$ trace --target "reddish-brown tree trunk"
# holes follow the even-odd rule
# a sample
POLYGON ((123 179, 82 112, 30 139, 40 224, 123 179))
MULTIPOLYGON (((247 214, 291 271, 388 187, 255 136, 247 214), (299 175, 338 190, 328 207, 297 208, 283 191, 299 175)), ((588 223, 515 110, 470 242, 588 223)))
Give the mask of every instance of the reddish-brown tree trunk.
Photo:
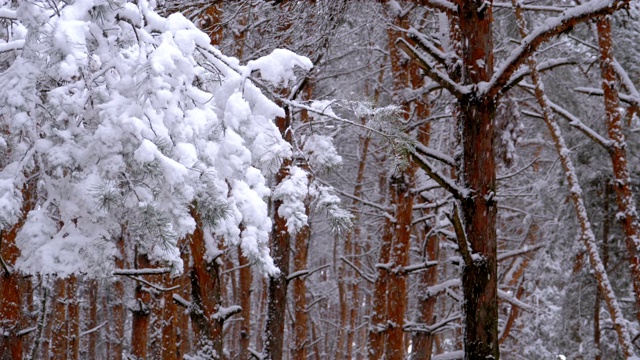
MULTIPOLYGON (((87 326, 89 330, 96 328, 98 325, 98 309, 99 305, 98 292, 98 284, 97 280, 90 280, 86 282, 87 295, 88 301, 86 310, 87 326)), ((97 341, 100 331, 92 331, 85 335, 87 346, 87 359, 97 359, 97 341)))
POLYGON ((239 273, 239 302, 242 309, 242 319, 240 325, 240 336, 239 343, 240 347, 239 352, 239 358, 242 359, 250 357, 248 349, 250 344, 251 330, 251 300, 252 292, 251 288, 252 280, 252 274, 249 260, 242 252, 240 245, 238 245, 238 263, 240 268, 239 273))
POLYGON ((12 269, 21 253, 16 244, 16 237, 18 232, 22 227, 26 219, 29 212, 33 209, 35 202, 33 195, 35 188, 35 178, 24 185, 22 191, 23 201, 21 218, 11 229, 0 231, 0 260, 2 264, 0 271, 0 327, 4 333, 0 338, 0 359, 21 359, 23 355, 23 348, 22 337, 17 335, 22 325, 22 298, 21 275, 12 269))
MULTIPOLYGON (((151 296, 149 289, 145 288, 146 285, 140 282, 136 283, 134 298, 135 304, 131 307, 132 315, 131 342, 131 355, 138 359, 146 359, 147 355, 149 339, 149 327, 151 310, 150 306, 151 296)), ((137 254, 135 268, 140 269, 150 267, 150 263, 146 254, 137 254)))
MULTIPOLYGON (((161 321, 162 325, 161 334, 161 348, 162 360, 178 360, 177 328, 179 325, 179 312, 177 306, 173 300, 173 291, 166 291, 161 296, 162 309, 161 321)), ((165 288, 170 288, 180 281, 180 279, 172 279, 171 274, 165 274, 163 277, 163 284, 165 288)))
MULTIPOLYGON (((464 299, 464 348, 466 360, 487 359, 499 359, 498 330, 497 273, 497 248, 496 225, 497 206, 495 198, 496 190, 496 170, 493 141, 495 132, 493 120, 496 108, 495 99, 479 96, 473 90, 468 94, 463 94, 459 100, 459 125, 462 136, 462 159, 459 183, 473 193, 460 202, 465 233, 473 255, 462 269, 462 280, 464 299)), ((466 1, 458 0, 458 16, 461 39, 462 69, 462 84, 474 84, 489 81, 493 72, 492 6, 482 1, 466 1)), ((466 246, 460 238, 462 246, 466 246)))
MULTIPOLYGON (((307 355, 309 320, 307 309, 305 276, 301 276, 292 280, 293 284, 294 317, 293 332, 293 338, 292 359, 297 360, 306 360, 307 355)), ((310 232, 310 227, 307 225, 301 229, 296 235, 295 254, 293 261, 294 272, 301 271, 307 269, 307 260, 310 232)), ((308 214, 309 205, 308 204, 309 199, 307 199, 306 209, 308 214)))
POLYGON ((624 233, 631 268, 632 280, 636 303, 636 318, 640 322, 640 259, 639 255, 640 239, 640 227, 633 194, 627 155, 625 138, 622 127, 622 115, 618 93, 616 72, 614 68, 615 64, 612 46, 611 24, 608 16, 597 20, 597 28, 598 42, 600 49, 600 65, 609 139, 611 140, 610 154, 613 167, 614 180, 614 188, 617 200, 618 210, 624 233))
POLYGON ((56 278, 54 281, 55 290, 53 312, 53 316, 51 348, 51 358, 58 360, 67 360, 68 336, 69 325, 67 321, 67 304, 68 300, 67 291, 67 278, 56 278))
MULTIPOLYGON (((191 353, 190 315, 184 309, 177 307, 175 313, 177 324, 176 335, 177 337, 175 345, 178 359, 182 359, 187 354, 191 353)), ((180 245, 182 249, 181 254, 181 258, 184 266, 183 273, 178 280, 178 282, 181 286, 179 290, 176 290, 176 293, 189 302, 191 298, 191 281, 190 279, 192 258, 187 239, 181 240, 180 245)))
MULTIPOLYGON (((265 338, 265 354, 268 360, 279 360, 283 358, 283 348, 286 314, 287 292, 287 278, 289 274, 290 248, 290 235, 287 229, 287 219, 278 215, 278 210, 282 204, 282 200, 275 200, 273 210, 275 218, 271 242, 271 254, 275 265, 279 268, 280 273, 270 276, 268 286, 268 299, 265 338)), ((276 123, 286 141, 291 142, 291 134, 288 130, 290 125, 290 115, 287 108, 285 117, 277 118, 276 123)), ((286 158, 278 172, 276 183, 279 184, 289 175, 289 167, 292 161, 286 158)))
POLYGON ((68 278, 67 287, 67 292, 68 316, 67 320, 69 329, 68 335, 69 349, 69 360, 78 360, 80 351, 80 312, 78 294, 78 279, 76 275, 72 275, 68 278))
POLYGON ((208 259, 204 231, 202 223, 196 209, 192 209, 191 213, 196 223, 196 229, 190 237, 189 243, 193 261, 190 274, 192 294, 192 308, 190 312, 191 323, 195 334, 195 341, 198 355, 207 359, 217 359, 222 356, 223 344, 222 330, 223 326, 223 320, 214 316, 221 305, 220 270, 216 259, 208 259))
MULTIPOLYGON (((110 298, 114 305, 109 304, 112 310, 110 319, 112 330, 108 353, 109 359, 120 360, 123 358, 123 353, 125 322, 125 310, 124 303, 125 299, 124 284, 122 279, 116 279, 112 286, 113 286, 113 297, 110 298)), ((124 241, 125 233, 125 229, 123 226, 121 235, 117 240, 116 245, 118 252, 118 256, 115 261, 115 267, 118 269, 125 269, 125 246, 124 241)))
MULTIPOLYGON (((367 345, 368 359, 382 359, 385 349, 385 341, 387 326, 387 289, 389 282, 389 271, 381 267, 378 271, 378 276, 374 284, 374 291, 372 299, 372 310, 368 334, 367 345)), ((386 219, 384 224, 378 263, 385 264, 389 263, 393 236, 392 232, 394 224, 390 219, 386 219)))

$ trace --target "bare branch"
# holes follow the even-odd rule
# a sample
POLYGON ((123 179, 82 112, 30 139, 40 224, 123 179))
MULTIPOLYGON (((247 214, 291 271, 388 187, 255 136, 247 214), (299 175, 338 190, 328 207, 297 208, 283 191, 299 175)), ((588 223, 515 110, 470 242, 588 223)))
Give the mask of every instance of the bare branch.
POLYGON ((473 261, 470 252, 466 234, 460 217, 458 205, 454 201, 453 213, 448 217, 454 228, 459 249, 464 262, 468 266, 473 266, 473 261))

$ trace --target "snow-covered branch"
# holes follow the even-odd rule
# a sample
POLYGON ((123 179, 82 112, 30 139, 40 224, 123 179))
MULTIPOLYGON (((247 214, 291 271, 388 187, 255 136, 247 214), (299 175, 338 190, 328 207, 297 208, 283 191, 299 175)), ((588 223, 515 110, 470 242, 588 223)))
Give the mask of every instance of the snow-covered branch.
POLYGON ((414 144, 414 148, 417 152, 426 156, 440 161, 450 166, 455 166, 455 162, 453 158, 441 152, 431 148, 419 143, 414 144))
MULTIPOLYGON (((538 64, 536 68, 538 72, 542 72, 566 65, 572 65, 576 63, 575 61, 570 59, 564 58, 560 58, 558 59, 553 59, 547 60, 538 64)), ((513 87, 519 84, 521 80, 530 75, 531 71, 529 67, 525 66, 519 70, 514 73, 509 80, 503 87, 502 93, 505 93, 513 87)))
POLYGON ((429 161, 419 154, 414 150, 410 150, 410 154, 412 158, 429 176, 446 190, 452 194, 455 198, 461 200, 466 199, 469 195, 469 190, 460 187, 451 179, 444 175, 432 165, 429 161))
POLYGON ((592 0, 585 3, 563 11, 561 15, 547 20, 540 26, 534 29, 529 35, 522 39, 521 45, 515 48, 507 59, 500 64, 490 81, 483 88, 483 95, 490 97, 494 97, 504 93, 504 86, 509 83, 512 76, 517 70, 538 48, 543 43, 547 41, 552 37, 568 30, 580 23, 595 17, 613 13, 627 4, 629 0, 592 0))
POLYGON ((170 268, 146 268, 144 269, 118 269, 113 271, 113 275, 133 276, 152 275, 160 275, 164 274, 171 273, 172 269, 170 268))
POLYGON ((416 48, 410 44, 404 39, 401 38, 396 41, 396 45, 406 53, 410 57, 416 60, 419 67, 425 71, 425 72, 430 78, 438 83, 455 97, 459 97, 470 92, 468 88, 459 84, 451 79, 446 73, 437 69, 435 64, 434 64, 416 48))

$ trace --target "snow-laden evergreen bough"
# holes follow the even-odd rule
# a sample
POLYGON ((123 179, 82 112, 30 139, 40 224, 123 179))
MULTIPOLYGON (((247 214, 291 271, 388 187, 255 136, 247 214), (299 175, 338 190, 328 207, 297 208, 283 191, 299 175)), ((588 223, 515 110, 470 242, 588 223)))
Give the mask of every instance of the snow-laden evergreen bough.
MULTIPOLYGON (((171 263, 177 273, 182 270, 177 241, 193 231, 196 224, 189 210, 196 209, 209 231, 230 244, 240 243, 244 252, 267 273, 277 273, 266 246, 271 225, 265 198, 271 194, 264 178, 292 153, 272 121, 285 112, 263 94, 248 77, 256 69, 268 81, 288 84, 295 67, 310 69, 311 61, 282 49, 242 67, 235 58, 226 57, 209 44, 209 38, 179 13, 163 18, 155 12, 151 2, 79 0, 67 3, 17 1, 17 8, 6 2, 0 13, 9 25, 2 34, 0 94, 0 227, 8 230, 21 220, 24 187, 28 179, 36 179, 34 210, 29 211, 16 239, 22 254, 15 266, 28 273, 56 273, 61 276, 73 273, 109 274, 118 255, 114 239, 124 234, 129 247, 135 246, 152 260, 171 263)), ((212 257, 217 251, 214 237, 209 237, 208 251, 212 257)))

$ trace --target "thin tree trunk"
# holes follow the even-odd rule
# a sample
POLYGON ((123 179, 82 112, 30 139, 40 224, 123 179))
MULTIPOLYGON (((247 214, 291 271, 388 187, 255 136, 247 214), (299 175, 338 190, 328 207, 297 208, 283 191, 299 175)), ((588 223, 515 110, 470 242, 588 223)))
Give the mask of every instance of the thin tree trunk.
MULTIPOLYGON (((111 305, 112 313, 111 317, 108 321, 112 322, 113 328, 108 351, 107 351, 109 359, 120 360, 123 358, 125 319, 126 314, 125 313, 124 303, 125 299, 124 284, 122 279, 116 279, 112 286, 113 286, 113 294, 111 299, 114 303, 111 305)), ((121 235, 117 240, 116 245, 118 252, 118 256, 115 261, 115 267, 118 269, 125 269, 125 246, 124 242, 125 232, 125 228, 123 225, 121 235)))
MULTIPOLYGON (((582 190, 577 178, 573 163, 569 155, 570 151, 566 146, 559 127, 555 119, 538 72, 536 59, 532 55, 528 60, 528 65, 531 72, 532 81, 535 88, 535 94, 543 113, 544 120, 550 132, 566 176, 571 197, 577 216, 581 231, 581 238, 586 248, 588 257, 590 262, 600 291, 608 307, 612 322, 618 336, 619 343, 625 358, 629 359, 634 357, 633 346, 630 339, 626 321, 623 317, 621 309, 610 283, 601 258, 598 252, 597 245, 582 197, 582 190)), ((523 38, 527 35, 526 24, 520 7, 516 5, 516 13, 520 33, 523 38)))
POLYGON ((69 325, 67 321, 67 304, 68 300, 67 291, 67 278, 55 278, 54 285, 56 290, 53 311, 52 337, 51 344, 51 357, 57 360, 64 360, 68 359, 67 355, 68 345, 68 335, 69 325))
MULTIPOLYGON (((167 291, 161 295, 162 311, 161 321, 162 325, 161 336, 161 348, 162 360, 178 360, 178 356, 177 329, 179 325, 179 312, 176 305, 173 300, 173 292, 167 291)), ((173 279, 170 274, 165 274, 163 277, 163 284, 165 288, 170 288, 180 281, 180 279, 173 279)))
POLYGON ((611 24, 608 15, 597 20, 597 34, 600 51, 600 64, 608 133, 611 144, 610 153, 615 181, 614 186, 620 218, 625 235, 625 239, 630 263, 632 281, 636 303, 636 318, 640 322, 640 260, 639 256, 640 240, 639 235, 640 226, 633 193, 627 157, 625 138, 622 127, 622 113, 620 109, 619 93, 616 87, 617 79, 614 67, 615 63, 612 46, 611 24))
MULTIPOLYGON (((374 286, 374 291, 372 299, 373 302, 368 333, 367 346, 368 358, 372 360, 377 359, 381 359, 385 351, 385 341, 387 326, 387 289, 389 282, 389 272, 385 269, 378 269, 378 276, 375 281, 374 286)), ((378 263, 383 264, 387 264, 390 260, 390 256, 393 237, 392 231, 395 224, 390 219, 386 219, 383 226, 379 258, 378 263)))
MULTIPOLYGON (((304 276, 300 276, 293 280, 294 323, 293 326, 293 340, 292 359, 297 360, 306 360, 309 333, 309 317, 307 312, 306 289, 306 280, 304 276)), ((295 254, 293 261, 294 272, 301 271, 307 269, 307 261, 310 233, 310 226, 306 225, 296 233, 295 254)), ((309 212, 309 203, 310 199, 306 199, 305 204, 307 215, 309 212)))
POLYGON ((239 244, 238 246, 238 264, 240 268, 239 271, 239 302, 242 309, 242 319, 240 323, 239 355, 239 359, 247 359, 250 357, 248 349, 250 345, 251 335, 251 303, 252 292, 251 288, 252 280, 252 271, 249 260, 243 253, 239 244))
MULTIPOLYGON (((99 302, 98 293, 98 284, 97 280, 89 280, 86 284, 88 302, 87 307, 87 312, 85 316, 87 317, 87 329, 94 329, 98 324, 98 307, 99 302)), ((87 359, 97 359, 97 341, 100 331, 94 331, 85 335, 87 346, 87 359)))
POLYGON ((78 293, 78 279, 76 275, 70 275, 67 284, 67 292, 68 298, 67 302, 68 306, 68 323, 69 330, 68 334, 69 348, 69 360, 78 360, 80 352, 80 313, 78 293))

